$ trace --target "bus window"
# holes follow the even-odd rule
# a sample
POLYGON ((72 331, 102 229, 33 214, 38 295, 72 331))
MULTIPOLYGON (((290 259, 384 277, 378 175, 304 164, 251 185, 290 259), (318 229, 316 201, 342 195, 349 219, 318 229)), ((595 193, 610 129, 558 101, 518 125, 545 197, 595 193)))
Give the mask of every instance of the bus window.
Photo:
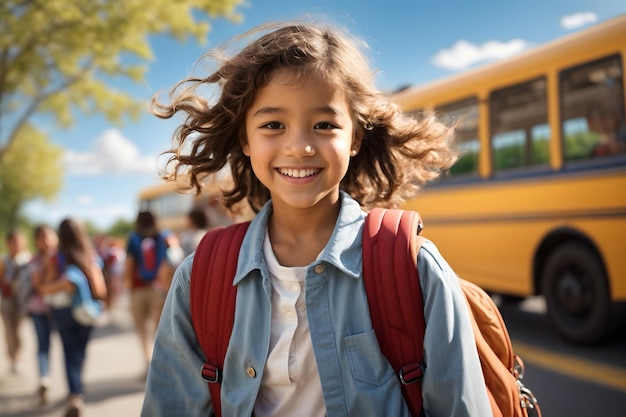
POLYGON ((491 142, 493 157, 494 171, 497 173, 512 169, 547 164, 549 159, 549 149, 550 131, 547 116, 547 103, 546 80, 542 78, 494 91, 490 96, 491 142))
POLYGON ((158 215, 158 219, 185 215, 193 205, 194 196, 190 194, 183 194, 172 190, 168 190, 160 195, 145 199, 139 201, 139 210, 148 210, 158 215))
POLYGON ((531 165, 536 165, 547 164, 549 161, 549 151, 550 129, 548 123, 539 125, 533 127, 531 131, 531 165))
POLYGON ((622 154, 626 153, 626 131, 624 119, 623 74, 622 64, 619 56, 615 56, 571 69, 562 73, 560 79, 562 95, 563 117, 564 156, 566 161, 588 160, 600 157, 622 154))
POLYGON ((480 143, 478 137, 478 125, 479 115, 478 102, 476 98, 471 98, 465 100, 443 105, 437 109, 437 113, 443 123, 449 126, 456 124, 455 138, 461 153, 460 158, 450 170, 450 176, 467 175, 477 175, 478 171, 478 157, 480 149, 480 143))

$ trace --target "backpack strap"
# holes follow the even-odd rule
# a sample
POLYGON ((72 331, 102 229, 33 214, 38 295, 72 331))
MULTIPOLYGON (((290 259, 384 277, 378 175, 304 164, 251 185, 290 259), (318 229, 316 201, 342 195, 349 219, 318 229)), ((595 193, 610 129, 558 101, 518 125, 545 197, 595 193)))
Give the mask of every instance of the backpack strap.
POLYGON ((225 227, 213 229, 207 232, 197 247, 192 266, 190 290, 190 299, 191 318, 197 339, 206 357, 206 361, 201 369, 202 377, 207 380, 212 399, 215 416, 220 417, 221 411, 220 390, 223 365, 233 325, 237 287, 232 284, 236 271, 240 247, 250 222, 246 222, 225 227))
POLYGON ((398 375, 405 400, 413 416, 419 416, 422 410, 422 396, 421 381, 425 368, 423 346, 425 327, 423 308, 423 298, 416 267, 417 255, 424 238, 417 236, 421 231, 422 223, 418 213, 406 210, 374 208, 367 215, 363 235, 363 277, 369 305, 371 318, 381 350, 398 375))

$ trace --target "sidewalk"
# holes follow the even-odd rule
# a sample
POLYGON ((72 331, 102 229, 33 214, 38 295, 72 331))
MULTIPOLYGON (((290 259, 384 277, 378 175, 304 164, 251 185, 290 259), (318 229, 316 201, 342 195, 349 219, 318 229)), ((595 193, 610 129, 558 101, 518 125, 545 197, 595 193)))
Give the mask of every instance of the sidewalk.
MULTIPOLYGON (((139 416, 145 387, 144 380, 145 369, 138 339, 132 328, 132 323, 128 310, 128 300, 124 296, 120 302, 93 331, 88 347, 83 377, 85 393, 85 405, 84 416, 89 417, 126 417, 139 416)), ((23 346, 21 356, 22 369, 19 375, 9 375, 3 326, 0 319, 0 417, 26 417, 37 416, 56 417, 63 416, 65 409, 65 399, 68 393, 64 370, 62 346, 58 334, 54 331, 51 343, 51 373, 52 383, 49 392, 49 404, 41 408, 37 408, 38 375, 36 361, 36 339, 31 320, 27 317, 23 322, 21 330, 23 346)))

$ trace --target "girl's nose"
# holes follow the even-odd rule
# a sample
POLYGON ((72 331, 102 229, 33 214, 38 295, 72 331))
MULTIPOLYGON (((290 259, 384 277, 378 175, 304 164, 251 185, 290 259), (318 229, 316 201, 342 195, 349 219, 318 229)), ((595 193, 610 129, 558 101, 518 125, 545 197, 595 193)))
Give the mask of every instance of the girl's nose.
POLYGON ((292 136, 286 148, 287 152, 297 157, 306 157, 315 155, 316 150, 314 144, 314 142, 311 138, 309 133, 308 133, 301 130, 292 132, 292 136))

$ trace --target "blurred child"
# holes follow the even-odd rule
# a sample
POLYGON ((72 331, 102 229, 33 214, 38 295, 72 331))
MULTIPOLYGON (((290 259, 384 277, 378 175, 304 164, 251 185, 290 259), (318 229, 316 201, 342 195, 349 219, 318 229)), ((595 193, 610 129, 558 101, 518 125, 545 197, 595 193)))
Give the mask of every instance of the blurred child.
POLYGON ((209 227, 209 220, 204 207, 200 206, 194 206, 187 214, 187 219, 188 229, 183 234, 181 238, 181 246, 185 256, 187 256, 195 251, 200 241, 208 229, 209 227))
POLYGON ((117 303, 124 289, 124 272, 126 257, 126 253, 122 244, 118 239, 105 235, 101 235, 94 238, 94 244, 103 262, 103 272, 107 286, 107 295, 106 305, 109 310, 117 303))
POLYGON ((26 310, 33 322, 37 339, 37 359, 39 374, 39 386, 38 390, 39 406, 47 405, 47 395, 50 383, 50 357, 50 339, 52 328, 52 319, 50 309, 40 289, 44 284, 45 272, 46 265, 50 265, 58 250, 58 236, 52 227, 42 225, 35 228, 34 233, 36 252, 29 265, 29 274, 33 290, 29 296, 26 305, 26 310))
POLYGON ((11 373, 18 373, 20 369, 19 362, 22 344, 20 333, 20 326, 24 317, 25 287, 28 283, 26 274, 31 255, 27 248, 27 242, 23 233, 17 230, 10 230, 6 236, 6 245, 9 252, 0 259, 0 311, 3 321, 10 368, 11 373))
POLYGON ((135 326, 135 330, 139 338, 146 363, 146 369, 151 358, 153 346, 153 337, 161 312, 165 297, 165 293, 161 284, 158 279, 158 270, 166 260, 167 254, 167 244, 163 235, 158 228, 154 214, 148 211, 143 211, 138 213, 135 225, 135 231, 131 233, 128 240, 125 270, 125 283, 130 292, 131 311, 135 326))
POLYGON ((181 264, 185 257, 184 251, 176 234, 172 232, 165 232, 164 237, 167 245, 165 262, 162 262, 159 268, 157 279, 158 279, 158 284, 165 294, 169 289, 173 275, 177 267, 181 264))

